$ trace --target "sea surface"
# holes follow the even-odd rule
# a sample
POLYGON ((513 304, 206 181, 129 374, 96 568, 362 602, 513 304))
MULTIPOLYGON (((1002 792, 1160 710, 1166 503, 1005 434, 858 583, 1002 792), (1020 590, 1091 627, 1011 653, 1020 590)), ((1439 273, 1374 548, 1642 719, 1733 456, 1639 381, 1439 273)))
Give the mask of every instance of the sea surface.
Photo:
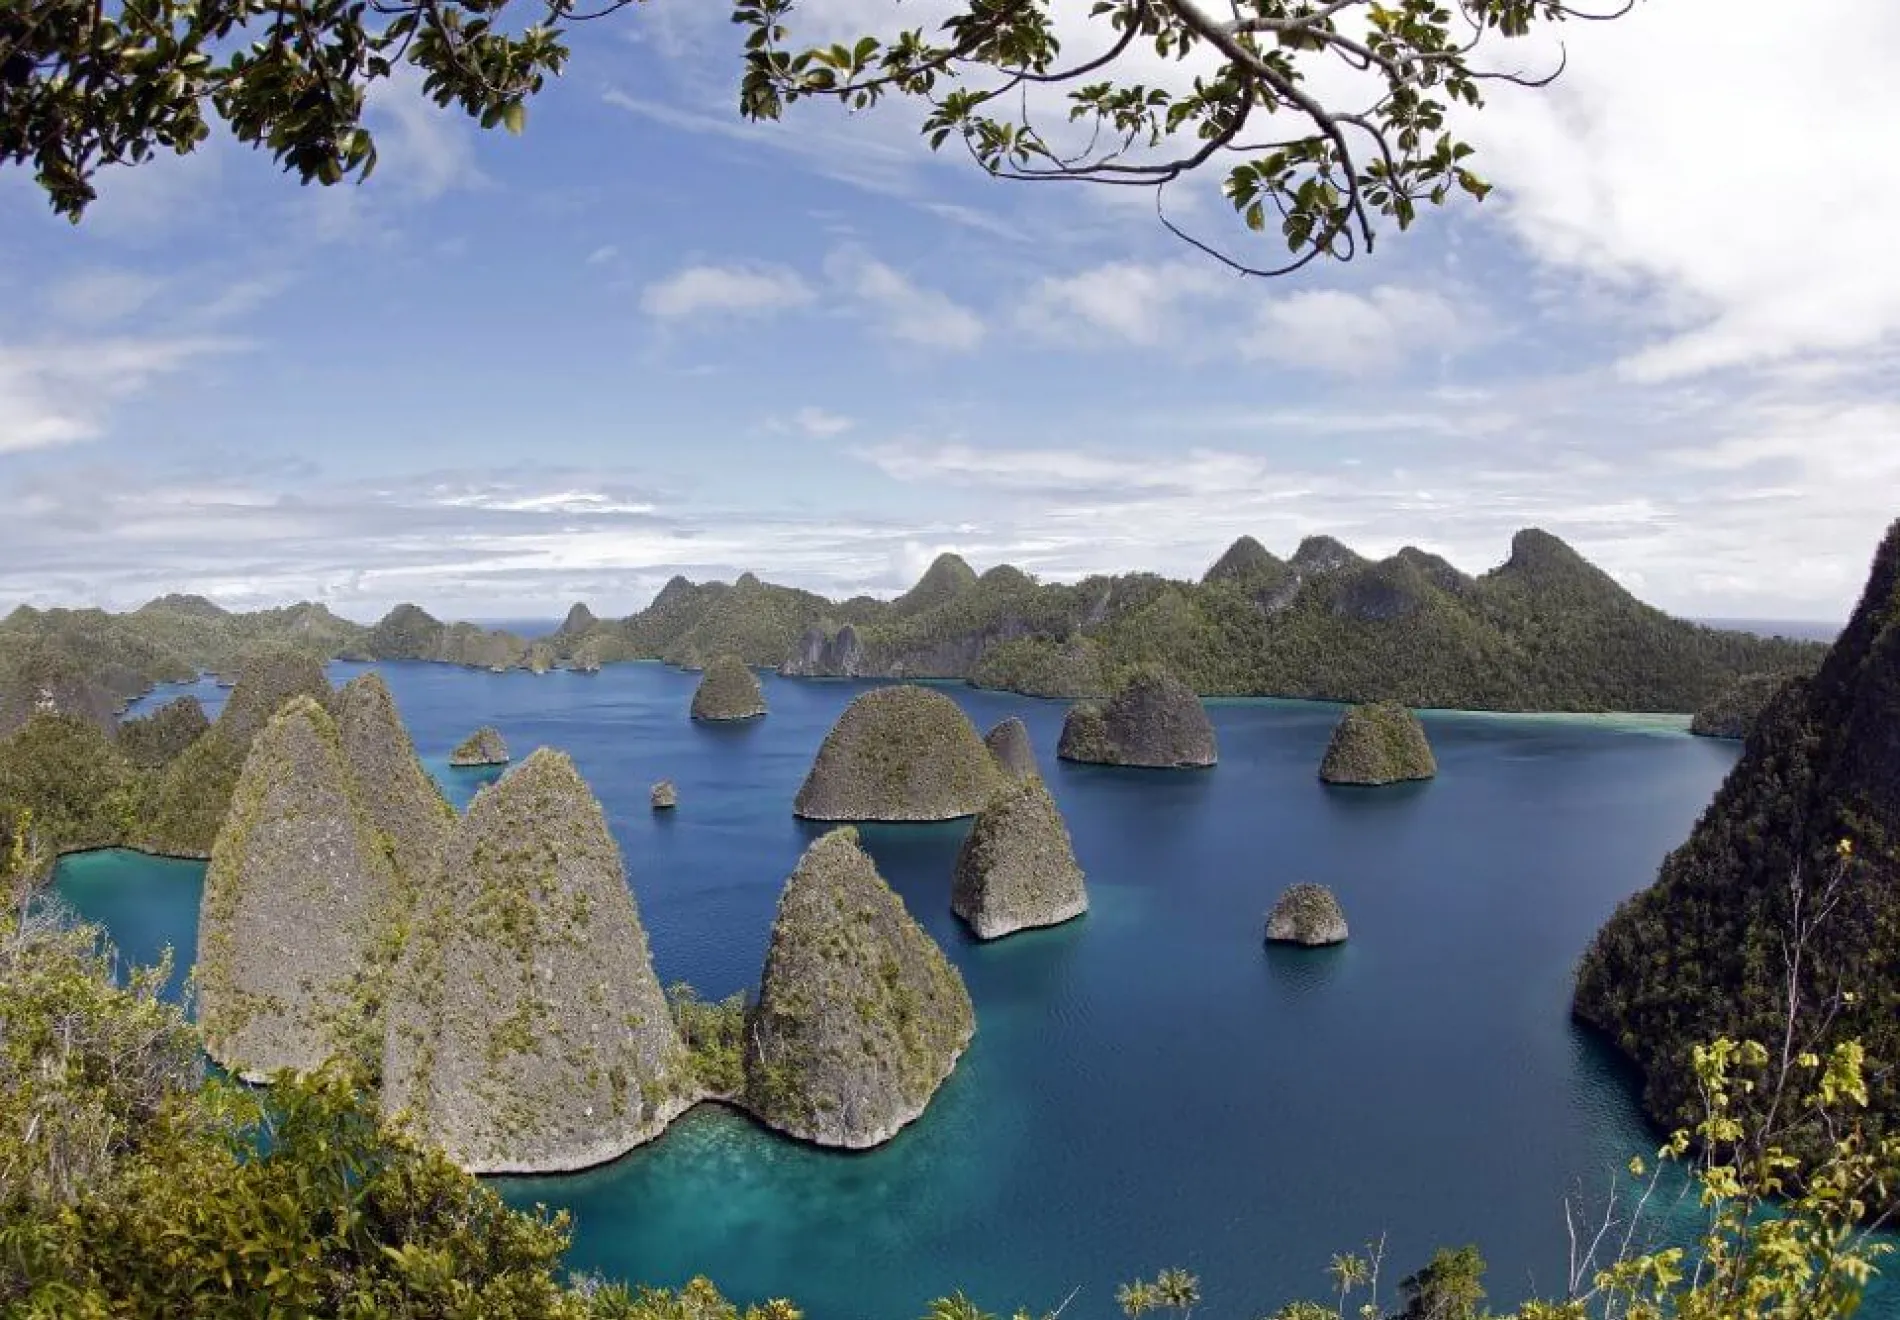
MULTIPOLYGON (((923 1117, 883 1149, 858 1155, 792 1145, 731 1112, 702 1106, 655 1143, 595 1172, 499 1184, 512 1201, 570 1208, 577 1217, 573 1267, 661 1285, 706 1273, 737 1298, 794 1297, 815 1320, 909 1320, 933 1297, 960 1287, 990 1310, 1053 1308, 1079 1288, 1066 1316, 1111 1317, 1116 1283, 1177 1264, 1201 1276, 1207 1320, 1252 1320, 1295 1296, 1325 1296, 1329 1257, 1383 1237, 1388 1286, 1443 1244, 1479 1244, 1494 1306, 1564 1289, 1566 1201, 1594 1209, 1632 1154, 1653 1152, 1628 1070, 1566 1016, 1574 960, 1619 900, 1647 884, 1736 760, 1737 744, 1687 737, 1682 719, 1426 714, 1441 771, 1434 782, 1381 790, 1328 789, 1314 775, 1339 707, 1268 699, 1211 702, 1222 758, 1212 771, 1157 772, 1066 766, 1053 758, 1063 704, 941 685, 984 728, 1008 714, 1024 717, 1087 874, 1092 910, 1073 924, 978 946, 949 913, 949 874, 965 824, 867 827, 863 835, 882 872, 965 975, 978 1012, 976 1041, 923 1117), (1351 923, 1350 943, 1321 952, 1262 947, 1263 914, 1283 888, 1301 880, 1333 886, 1351 923)), ((425 761, 460 805, 496 773, 450 771, 447 751, 476 724, 496 724, 518 758, 544 744, 570 752, 607 808, 664 982, 686 979, 713 998, 755 985, 780 887, 817 829, 792 818, 792 797, 831 721, 867 683, 763 679, 772 713, 740 727, 695 726, 686 715, 696 676, 655 664, 614 665, 593 676, 381 664, 425 761), (651 813, 646 793, 663 776, 680 786, 677 812, 651 813)), ((201 867, 103 852, 63 862, 59 889, 141 962, 169 947, 191 957, 201 867)), ((225 694, 203 683, 191 688, 214 707, 225 694)), ((339 683, 367 666, 334 665, 339 683)))

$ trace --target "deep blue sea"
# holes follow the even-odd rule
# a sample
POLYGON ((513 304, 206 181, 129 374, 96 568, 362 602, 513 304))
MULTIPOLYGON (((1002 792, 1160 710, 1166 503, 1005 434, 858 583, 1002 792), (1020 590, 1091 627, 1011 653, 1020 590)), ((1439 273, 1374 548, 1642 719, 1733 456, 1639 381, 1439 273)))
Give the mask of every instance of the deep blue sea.
MULTIPOLYGON (((1116 1283, 1173 1264, 1200 1274, 1209 1320, 1251 1320, 1292 1297, 1324 1295, 1329 1257, 1384 1235, 1388 1281, 1414 1269, 1438 1244, 1479 1244, 1495 1306, 1563 1290, 1566 1196, 1596 1199, 1633 1153, 1653 1151, 1626 1070, 1566 1017, 1574 959, 1620 899, 1649 882, 1736 759, 1736 744, 1686 737, 1681 719, 1426 714, 1441 773, 1428 784, 1381 790, 1327 789, 1314 776, 1338 707, 1270 699, 1213 702, 1221 764, 1201 773, 1070 767, 1053 756, 1063 705, 945 685, 981 728, 1011 713, 1025 718, 1087 874, 1092 911, 1069 926, 977 946, 949 913, 949 879, 964 824, 868 827, 865 840, 888 880, 964 972, 980 1023, 974 1044, 922 1119, 875 1153, 833 1154, 788 1143, 727 1112, 703 1106, 646 1149, 581 1176, 504 1181, 507 1196, 575 1211, 574 1267, 664 1285, 704 1272, 737 1297, 792 1296, 817 1320, 908 1320, 932 1297, 960 1287, 989 1309, 1050 1308, 1081 1288, 1069 1314, 1108 1318, 1116 1283), (1332 885, 1351 923, 1351 942, 1325 952, 1263 948, 1263 913, 1294 881, 1332 885)), ((423 756, 460 805, 492 774, 448 770, 447 750, 477 723, 496 724, 518 758, 543 743, 570 752, 604 803, 622 848, 663 981, 686 978, 713 997, 756 983, 780 886, 816 830, 793 819, 790 802, 824 733, 864 683, 763 679, 772 713, 740 727, 695 726, 686 715, 696 676, 651 663, 535 676, 381 664, 423 756), (652 814, 646 792, 662 776, 679 784, 679 811, 652 814)), ((139 960, 194 947, 200 866, 98 853, 62 864, 60 890, 139 960)), ((364 666, 335 665, 339 683, 364 666)))

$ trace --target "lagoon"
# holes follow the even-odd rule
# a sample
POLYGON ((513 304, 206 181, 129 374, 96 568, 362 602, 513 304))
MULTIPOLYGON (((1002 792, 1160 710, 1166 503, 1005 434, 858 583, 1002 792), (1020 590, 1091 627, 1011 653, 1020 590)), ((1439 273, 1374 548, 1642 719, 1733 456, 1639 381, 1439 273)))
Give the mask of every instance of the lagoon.
MULTIPOLYGON (((500 1182, 511 1200, 572 1208, 578 1222, 572 1266, 659 1285, 706 1273, 736 1298, 793 1297, 817 1320, 901 1320, 956 1287, 992 1310, 1052 1308, 1079 1287, 1070 1315, 1110 1316, 1116 1283, 1175 1264, 1200 1274, 1208 1320, 1251 1320, 1295 1296, 1324 1296, 1329 1256, 1385 1235, 1388 1282, 1420 1265, 1436 1245, 1479 1244, 1494 1306, 1563 1289, 1565 1196, 1596 1197, 1632 1154, 1653 1150, 1626 1068, 1566 1015, 1573 963, 1598 925, 1684 837, 1737 755, 1737 745, 1687 737, 1680 721, 1424 713, 1441 769, 1432 782, 1378 790, 1326 788, 1314 775, 1339 707, 1271 699, 1210 702, 1222 762, 1209 772, 1155 772, 1069 766, 1053 758, 1063 704, 944 685, 982 729, 1011 713, 1024 717, 1088 878, 1093 910, 1069 926, 978 946, 949 912, 950 867, 966 824, 868 827, 863 837, 886 877, 965 974, 978 1014, 977 1040, 924 1117, 885 1148, 860 1155, 818 1151, 784 1141, 723 1110, 702 1106, 652 1145, 588 1174, 500 1182), (1263 913, 1296 880, 1331 885, 1344 905, 1353 940, 1337 950, 1264 949, 1263 913)), ((693 725, 685 713, 697 677, 655 664, 613 665, 595 675, 476 672, 423 664, 380 664, 427 764, 460 806, 496 772, 449 770, 447 751, 478 723, 498 726, 518 759, 543 743, 569 751, 600 797, 623 850, 662 981, 689 980, 713 998, 756 983, 780 886, 818 827, 794 820, 790 802, 821 739, 862 683, 764 679, 770 715, 735 727, 693 725), (653 814, 646 792, 662 776, 679 785, 679 811, 653 814)), ((188 962, 194 940, 200 866, 105 852, 62 862, 60 891, 142 962, 169 944, 188 962)), ((335 664, 338 683, 367 666, 335 664)))

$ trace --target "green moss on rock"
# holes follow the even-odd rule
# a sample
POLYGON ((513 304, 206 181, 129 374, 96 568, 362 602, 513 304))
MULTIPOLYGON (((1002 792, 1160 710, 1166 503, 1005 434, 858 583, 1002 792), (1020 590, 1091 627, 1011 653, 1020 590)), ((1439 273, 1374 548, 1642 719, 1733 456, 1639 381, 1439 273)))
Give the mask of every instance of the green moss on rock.
POLYGON ((994 939, 1023 929, 1060 924, 1083 914, 1088 906, 1084 875, 1075 858, 1069 833, 1058 807, 1041 779, 1032 773, 998 794, 980 813, 960 849, 953 875, 952 909, 979 939, 994 939))
POLYGON ((333 1055, 361 1056, 379 1042, 378 950, 396 888, 395 872, 363 813, 331 716, 314 698, 294 697, 252 743, 211 855, 200 914, 196 968, 199 1019, 211 1057, 245 1077, 260 1077, 280 1068, 311 1070, 333 1055))
POLYGON ((1301 882, 1290 887, 1283 893, 1267 916, 1264 939, 1269 943, 1290 943, 1308 946, 1322 946, 1344 942, 1348 937, 1348 927, 1342 910, 1334 894, 1324 886, 1301 882))
POLYGON ((883 1143, 921 1113, 975 1032, 974 1011, 961 977, 879 874, 851 828, 830 831, 805 852, 781 896, 746 1048, 746 1107, 771 1128, 821 1145, 859 1149, 883 1143))
POLYGON ((478 767, 508 764, 510 757, 506 744, 498 730, 490 726, 483 726, 470 734, 450 752, 449 765, 456 767, 478 767))
POLYGON ((767 709, 762 689, 756 677, 740 656, 728 653, 717 657, 706 666, 692 699, 691 716, 697 720, 720 721, 744 720, 765 714, 767 709))
POLYGON ((1105 703, 1081 703, 1072 707, 1065 721, 1057 755, 1069 761, 1156 768, 1196 768, 1215 765, 1219 753, 1211 722, 1194 691, 1165 670, 1150 666, 1136 669, 1105 703))
POLYGON ((1037 768, 1033 747, 1027 727, 1019 717, 1008 717, 996 725, 985 735, 984 742, 1001 769, 1012 778, 1019 779, 1036 774, 1037 768))
POLYGON ((1422 724, 1410 710, 1394 703, 1383 702, 1359 705, 1348 710, 1337 725, 1319 771, 1320 779, 1331 784, 1370 786, 1433 778, 1437 767, 1422 724))
POLYGON ((384 1060, 384 1105, 470 1171, 486 1173, 571 1171, 611 1159, 655 1136, 701 1093, 652 965, 647 939, 601 807, 567 756, 543 747, 475 799, 447 846, 442 872, 418 911, 391 1002, 384 1060))
POLYGON ((974 815, 1005 778, 962 708, 944 694, 911 684, 873 689, 855 699, 830 730, 796 798, 795 813, 804 818, 829 821, 931 821, 974 815))

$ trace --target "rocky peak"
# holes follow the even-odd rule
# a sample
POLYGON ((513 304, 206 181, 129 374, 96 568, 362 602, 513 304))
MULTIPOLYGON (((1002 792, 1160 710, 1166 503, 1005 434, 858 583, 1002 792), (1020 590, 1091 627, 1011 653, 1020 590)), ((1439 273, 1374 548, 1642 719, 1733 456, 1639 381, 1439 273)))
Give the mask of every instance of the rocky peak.
POLYGON ((1242 582, 1262 574, 1283 574, 1287 565, 1250 535, 1243 535, 1235 540, 1209 568, 1201 579, 1205 583, 1224 581, 1242 582))
POLYGON ((946 552, 938 555, 915 585, 891 603, 892 612, 900 616, 918 613, 945 603, 977 582, 977 575, 965 560, 953 553, 946 552))
POLYGON ((400 880, 417 887, 430 881, 456 815, 421 764, 387 686, 379 674, 367 673, 352 680, 338 693, 336 722, 343 752, 368 820, 385 841, 400 880))
POLYGON ((559 630, 561 634, 571 636, 583 634, 597 623, 597 618, 585 603, 577 602, 569 610, 559 630))
POLYGON ((1303 538, 1289 562, 1292 567, 1306 574, 1327 573, 1366 562, 1361 556, 1338 540, 1328 535, 1315 535, 1303 538))

